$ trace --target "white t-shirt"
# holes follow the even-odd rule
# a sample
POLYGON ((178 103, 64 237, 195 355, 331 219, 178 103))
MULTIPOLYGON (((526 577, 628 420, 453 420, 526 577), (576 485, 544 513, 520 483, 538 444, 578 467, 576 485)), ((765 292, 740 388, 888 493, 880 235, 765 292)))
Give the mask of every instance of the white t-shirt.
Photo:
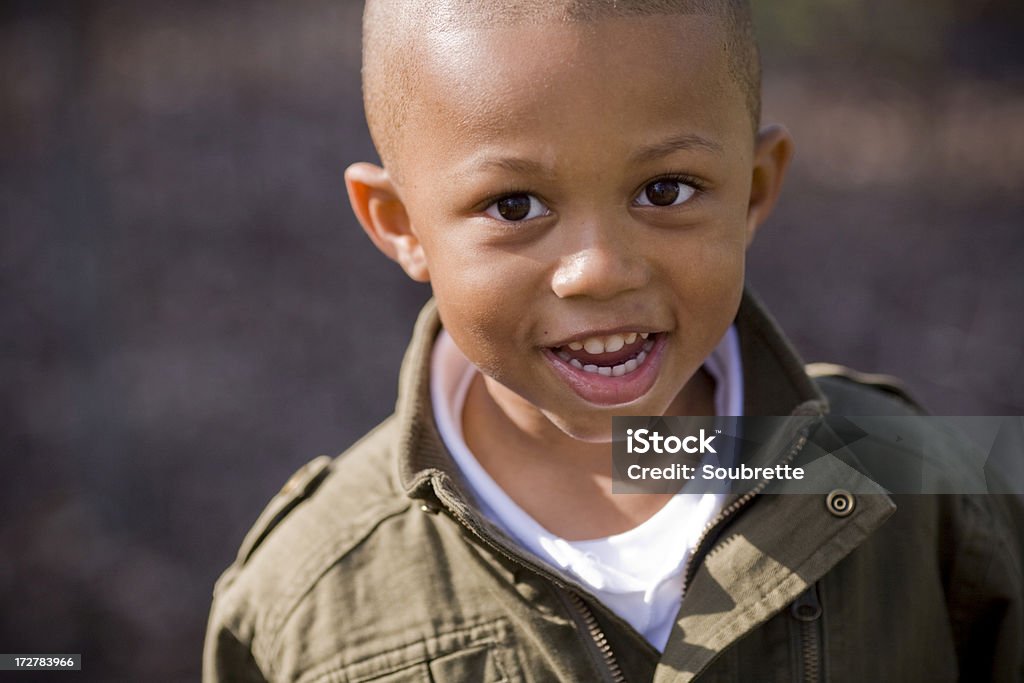
MULTIPOLYGON (((664 507, 641 525, 620 534, 591 540, 567 541, 548 531, 521 509, 489 475, 470 451, 463 437, 462 414, 468 389, 477 372, 443 329, 437 340, 432 356, 431 395, 435 418, 441 437, 481 506, 481 512, 525 548, 550 565, 578 579, 591 593, 635 628, 659 651, 664 649, 682 598, 683 570, 689 554, 707 523, 720 511, 726 492, 694 494, 681 493, 672 497, 664 507)), ((715 381, 715 407, 717 415, 741 416, 743 403, 742 370, 738 334, 732 326, 703 366, 715 381)))

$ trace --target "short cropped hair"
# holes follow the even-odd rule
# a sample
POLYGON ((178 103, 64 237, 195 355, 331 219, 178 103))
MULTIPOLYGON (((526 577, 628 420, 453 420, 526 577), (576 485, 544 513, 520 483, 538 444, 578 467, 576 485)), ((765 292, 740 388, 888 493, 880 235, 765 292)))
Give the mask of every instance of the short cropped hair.
POLYGON ((587 22, 610 17, 688 14, 715 16, 722 21, 725 31, 725 49, 730 74, 741 89, 755 130, 759 126, 761 110, 761 72, 759 52, 754 33, 749 0, 366 0, 363 20, 363 95, 367 121, 371 136, 383 163, 393 171, 397 143, 409 108, 409 100, 401 94, 413 90, 421 66, 409 48, 416 44, 417 37, 429 31, 474 27, 491 27, 540 20, 550 20, 568 23, 587 22))

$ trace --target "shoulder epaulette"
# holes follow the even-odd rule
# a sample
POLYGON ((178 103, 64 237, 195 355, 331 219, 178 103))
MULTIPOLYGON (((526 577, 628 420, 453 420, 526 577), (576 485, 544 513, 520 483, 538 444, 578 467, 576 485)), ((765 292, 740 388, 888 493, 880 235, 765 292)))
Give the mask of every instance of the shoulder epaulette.
POLYGON ((237 565, 245 564, 270 532, 301 502, 313 494, 329 473, 333 459, 323 454, 306 464, 293 474, 266 507, 244 539, 238 553, 237 565))
POLYGON ((890 375, 875 373, 864 373, 839 364, 817 362, 808 364, 804 367, 808 375, 815 380, 832 377, 844 379, 855 383, 872 387, 899 399, 917 409, 923 410, 921 404, 912 396, 904 383, 897 378, 890 375))

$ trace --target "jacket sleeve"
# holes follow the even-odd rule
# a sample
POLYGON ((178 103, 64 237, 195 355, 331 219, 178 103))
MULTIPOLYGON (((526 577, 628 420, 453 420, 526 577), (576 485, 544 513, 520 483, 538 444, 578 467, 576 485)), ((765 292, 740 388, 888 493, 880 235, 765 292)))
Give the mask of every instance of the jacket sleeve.
POLYGON ((219 582, 215 592, 206 634, 203 654, 202 673, 202 683, 269 683, 256 661, 251 650, 252 629, 245 627, 245 620, 238 617, 238 610, 230 608, 231 599, 220 590, 230 581, 231 568, 219 582))
POLYGON ((253 577, 262 578, 263 582, 273 584, 275 579, 266 575, 266 567, 253 573, 249 566, 251 557, 279 524, 301 503, 316 491, 329 472, 332 459, 321 455, 300 468, 271 500, 244 539, 234 562, 217 581, 205 641, 203 659, 203 683, 265 683, 273 679, 264 673, 253 654, 252 645, 255 632, 255 608, 270 599, 261 591, 251 592, 253 577))
POLYGON ((1022 533, 1024 529, 1024 500, 1014 495, 986 495, 961 497, 958 530, 961 540, 949 574, 950 612, 961 665, 960 680, 1024 681, 1024 581, 1022 577, 1022 533))
POLYGON ((227 628, 208 630, 203 659, 203 683, 267 683, 267 679, 262 674, 247 646, 236 638, 227 628))
POLYGON ((257 664, 248 640, 243 638, 222 614, 221 606, 215 597, 206 634, 206 642, 203 648, 203 683, 267 683, 267 679, 257 664))

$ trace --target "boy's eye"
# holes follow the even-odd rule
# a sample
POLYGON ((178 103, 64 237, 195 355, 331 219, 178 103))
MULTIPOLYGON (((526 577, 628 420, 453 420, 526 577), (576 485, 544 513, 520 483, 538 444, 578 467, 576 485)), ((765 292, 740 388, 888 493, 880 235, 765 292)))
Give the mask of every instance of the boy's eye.
POLYGON ((648 183, 643 189, 635 201, 638 206, 670 206, 683 204, 695 194, 696 188, 682 181, 669 178, 663 178, 648 183))
POLYGON ((497 220, 515 222, 522 221, 546 215, 549 209, 535 197, 524 193, 505 196, 485 208, 485 213, 497 220))

